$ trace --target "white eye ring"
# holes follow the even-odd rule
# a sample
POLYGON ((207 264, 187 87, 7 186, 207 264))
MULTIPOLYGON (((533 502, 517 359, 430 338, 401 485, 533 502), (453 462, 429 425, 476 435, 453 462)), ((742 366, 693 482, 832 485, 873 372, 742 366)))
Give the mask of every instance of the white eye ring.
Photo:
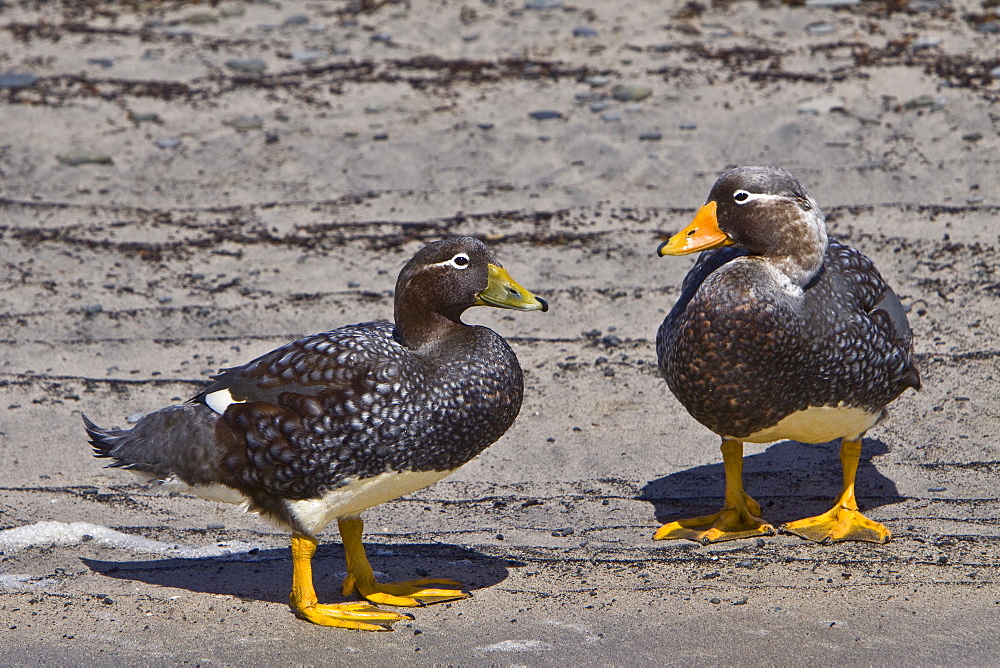
POLYGON ((748 191, 740 189, 733 193, 733 198, 736 203, 741 205, 745 204, 754 199, 748 191))
POLYGON ((445 266, 461 270, 467 269, 472 263, 468 254, 464 252, 459 252, 451 259, 432 264, 427 266, 439 267, 443 267, 445 266))
POLYGON ((469 256, 463 252, 457 254, 449 260, 438 263, 438 266, 449 266, 453 268, 463 270, 467 268, 471 263, 469 256))

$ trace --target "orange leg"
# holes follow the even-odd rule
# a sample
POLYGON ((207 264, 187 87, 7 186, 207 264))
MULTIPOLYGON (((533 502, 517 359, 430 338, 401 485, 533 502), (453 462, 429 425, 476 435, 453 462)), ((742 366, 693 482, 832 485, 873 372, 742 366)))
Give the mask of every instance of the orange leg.
POLYGON ((820 515, 787 523, 780 527, 781 531, 794 534, 807 539, 823 543, 846 541, 859 541, 879 543, 887 543, 891 537, 891 532, 883 525, 867 518, 859 511, 855 495, 855 481, 862 444, 861 436, 854 440, 843 439, 840 454, 843 471, 843 488, 832 509, 820 515))
POLYGON ((428 588, 427 585, 441 584, 461 587, 461 583, 446 579, 425 579, 394 583, 376 583, 373 570, 367 558, 361 538, 363 530, 363 522, 359 516, 339 519, 338 524, 342 538, 347 566, 347 575, 342 584, 342 593, 346 596, 357 590, 360 595, 372 602, 386 605, 403 606, 418 606, 464 598, 469 595, 459 589, 428 588))
POLYGON ((758 503, 745 493, 742 480, 743 462, 743 442, 724 438, 721 447, 725 469, 726 481, 725 505, 719 512, 709 515, 675 521, 664 525, 654 535, 655 540, 672 539, 686 539, 705 544, 765 535, 774 535, 774 528, 760 517, 761 509, 758 503))
POLYGON ((397 613, 383 611, 365 602, 325 605, 319 605, 314 589, 311 562, 317 546, 316 538, 299 534, 292 534, 291 545, 293 565, 293 578, 290 604, 298 617, 320 625, 374 631, 391 631, 390 624, 408 618, 397 613))

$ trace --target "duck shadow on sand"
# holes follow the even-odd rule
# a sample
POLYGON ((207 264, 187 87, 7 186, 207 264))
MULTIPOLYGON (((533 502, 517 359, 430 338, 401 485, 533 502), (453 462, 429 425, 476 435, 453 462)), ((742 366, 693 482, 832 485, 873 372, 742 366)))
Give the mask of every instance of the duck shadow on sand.
MULTIPOLYGON (((83 563, 93 571, 109 577, 202 593, 227 595, 256 600, 287 604, 291 585, 292 566, 289 548, 283 548, 205 558, 168 558, 139 561, 107 561, 82 558, 83 563)), ((404 546, 388 545, 367 545, 368 555, 380 581, 393 582, 431 577, 453 579, 462 583, 467 591, 485 588, 500 583, 508 577, 508 569, 526 564, 492 556, 456 546, 433 544, 408 544, 404 546)), ((356 594, 345 599, 339 592, 345 569, 342 547, 337 543, 321 544, 313 560, 314 583, 321 602, 326 603, 359 600, 356 594)))
MULTIPOLYGON (((805 444, 792 441, 777 442, 762 452, 744 457, 744 485, 747 493, 761 504, 765 519, 776 526, 783 523, 817 515, 829 509, 842 487, 842 472, 839 456, 840 444, 839 440, 824 444, 805 444)), ((695 467, 650 481, 642 489, 637 499, 652 503, 657 521, 664 522, 713 513, 719 510, 724 496, 725 475, 720 452, 718 463, 695 467)), ((859 506, 863 512, 903 501, 894 482, 880 473, 871 461, 872 457, 886 453, 890 450, 882 440, 864 438, 855 487, 859 506)))

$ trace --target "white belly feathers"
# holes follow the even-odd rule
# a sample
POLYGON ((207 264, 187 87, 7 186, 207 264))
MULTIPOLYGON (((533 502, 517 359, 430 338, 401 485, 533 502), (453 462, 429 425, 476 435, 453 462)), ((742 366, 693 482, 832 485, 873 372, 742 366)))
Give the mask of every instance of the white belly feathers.
POLYGON ((860 408, 840 406, 826 406, 822 407, 811 407, 787 416, 774 425, 737 440, 754 443, 766 443, 778 440, 789 439, 805 443, 823 443, 842 437, 850 439, 858 437, 877 423, 881 416, 881 412, 875 414, 860 408))
MULTIPOLYGON (((291 514, 310 534, 315 535, 336 518, 356 516, 366 509, 428 486, 448 475, 452 471, 429 471, 425 472, 387 472, 371 478, 355 479, 340 487, 314 499, 283 501, 291 514)), ((235 488, 222 485, 215 485, 191 487, 174 478, 163 482, 168 486, 179 491, 185 491, 203 499, 227 503, 249 505, 249 500, 235 488)))

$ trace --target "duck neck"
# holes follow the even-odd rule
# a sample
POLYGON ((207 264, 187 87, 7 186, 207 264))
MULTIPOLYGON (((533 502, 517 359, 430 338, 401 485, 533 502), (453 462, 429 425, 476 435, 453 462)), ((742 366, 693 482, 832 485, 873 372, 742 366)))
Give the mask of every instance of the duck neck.
POLYGON ((813 208, 803 214, 808 225, 794 225, 782 235, 782 243, 770 249, 761 258, 799 290, 805 288, 821 269, 828 241, 824 215, 813 202, 813 208))
POLYGON ((418 350, 437 345, 469 326, 461 322, 461 313, 451 314, 445 314, 432 310, 425 310, 422 304, 414 304, 404 299, 396 302, 394 316, 396 328, 396 337, 403 345, 412 350, 418 350))

